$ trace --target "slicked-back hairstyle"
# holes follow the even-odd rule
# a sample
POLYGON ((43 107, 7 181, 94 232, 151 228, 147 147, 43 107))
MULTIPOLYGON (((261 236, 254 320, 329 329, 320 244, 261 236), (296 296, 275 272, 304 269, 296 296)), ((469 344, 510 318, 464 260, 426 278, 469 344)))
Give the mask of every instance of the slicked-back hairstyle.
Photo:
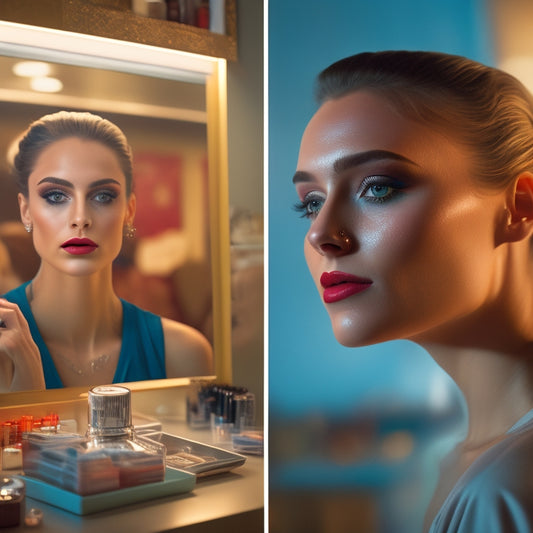
POLYGON ((114 151, 118 159, 126 180, 126 190, 128 197, 132 190, 132 156, 130 147, 124 134, 117 126, 108 120, 96 115, 85 112, 73 112, 62 111, 46 115, 32 123, 23 134, 18 144, 18 151, 13 160, 13 170, 20 192, 28 197, 28 180, 41 153, 54 142, 71 137, 99 142, 114 151))
POLYGON ((419 51, 383 51, 379 52, 367 52, 351 56, 334 63, 321 72, 317 79, 316 96, 320 104, 356 91, 368 90, 389 100, 400 114, 431 126, 469 147, 472 151, 477 172, 474 178, 487 186, 502 188, 509 184, 516 176, 525 171, 533 172, 533 98, 521 82, 509 74, 463 57, 443 53, 419 51))

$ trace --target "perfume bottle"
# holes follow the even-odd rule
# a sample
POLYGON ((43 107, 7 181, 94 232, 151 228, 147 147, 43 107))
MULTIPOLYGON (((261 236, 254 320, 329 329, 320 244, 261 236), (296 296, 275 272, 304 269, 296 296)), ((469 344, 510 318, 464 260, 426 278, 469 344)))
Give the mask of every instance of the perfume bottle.
POLYGON ((143 484, 163 481, 165 476, 165 458, 166 450, 163 444, 137 436, 132 425, 131 404, 131 393, 129 389, 119 386, 97 386, 88 392, 88 427, 85 435, 51 435, 47 437, 34 433, 25 433, 23 437, 23 466, 25 474, 37 478, 75 493, 85 495, 94 494, 143 484))
POLYGON ((88 452, 103 452, 110 457, 114 465, 118 467, 119 483, 120 488, 164 480, 165 468, 165 447, 161 444, 141 437, 136 434, 132 423, 131 406, 131 391, 124 386, 96 386, 88 392, 88 423, 86 448, 88 452))
POLYGON ((88 391, 88 428, 86 434, 89 447, 109 446, 113 447, 128 446, 127 442, 135 436, 132 423, 131 408, 131 391, 125 387, 111 385, 113 386, 97 386, 88 391))

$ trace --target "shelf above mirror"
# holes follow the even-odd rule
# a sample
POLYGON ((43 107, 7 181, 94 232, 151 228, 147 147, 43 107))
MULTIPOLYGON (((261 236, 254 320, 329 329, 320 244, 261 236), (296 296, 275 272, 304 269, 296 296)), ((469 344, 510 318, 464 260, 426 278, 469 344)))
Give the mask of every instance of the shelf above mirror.
POLYGON ((113 0, 17 0, 17 2, 0 2, 0 20, 108 38, 220 58, 232 61, 237 60, 236 13, 235 0, 226 0, 226 34, 219 34, 197 27, 176 22, 150 18, 138 15, 123 6, 124 2, 113 0))

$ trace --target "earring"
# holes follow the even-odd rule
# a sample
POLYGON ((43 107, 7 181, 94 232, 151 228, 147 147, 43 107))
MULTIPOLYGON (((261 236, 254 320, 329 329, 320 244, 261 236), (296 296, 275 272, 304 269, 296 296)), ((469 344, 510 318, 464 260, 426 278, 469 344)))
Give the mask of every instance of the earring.
POLYGON ((26 232, 31 233, 31 232, 33 228, 32 229, 32 224, 30 223, 26 224, 25 223, 24 227, 26 231, 26 232))
POLYGON ((135 238, 136 234, 136 229, 133 225, 128 223, 125 227, 124 230, 124 236, 128 238, 135 238))

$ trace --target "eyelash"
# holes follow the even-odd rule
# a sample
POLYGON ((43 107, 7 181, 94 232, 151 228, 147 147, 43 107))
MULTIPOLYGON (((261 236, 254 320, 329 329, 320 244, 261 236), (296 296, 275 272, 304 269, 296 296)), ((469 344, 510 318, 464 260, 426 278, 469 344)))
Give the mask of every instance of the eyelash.
MULTIPOLYGON (((41 196, 45 201, 51 205, 60 205, 66 202, 68 198, 68 194, 61 190, 55 189, 42 192, 41 196), (53 197, 55 196, 59 196, 62 198, 54 200, 53 197)), ((118 195, 115 191, 107 190, 101 190, 103 191, 98 191, 91 195, 91 199, 102 205, 106 205, 112 202, 116 199, 118 195), (103 196, 103 199, 99 200, 96 198, 103 196)))
POLYGON ((94 194, 92 198, 95 199, 99 196, 105 196, 105 200, 104 201, 100 201, 98 202, 104 204, 108 204, 110 203, 117 198, 118 194, 114 191, 109 190, 105 190, 103 191, 98 191, 98 192, 94 194))
MULTIPOLYGON (((357 196, 365 202, 381 204, 388 202, 401 193, 401 190, 405 188, 405 185, 397 180, 386 176, 369 176, 364 178, 359 188, 360 194, 358 191, 357 196), (373 196, 364 196, 373 187, 382 187, 390 190, 390 193, 383 197, 373 196)), ((313 210, 311 207, 314 201, 324 203, 324 198, 313 190, 305 196, 302 200, 294 205, 294 209, 301 213, 301 218, 315 218, 318 214, 321 207, 316 207, 316 202, 313 210)))
POLYGON ((294 205, 294 209, 298 212, 300 212, 300 218, 313 218, 317 215, 320 210, 320 207, 314 211, 311 210, 311 206, 313 202, 323 201, 323 198, 312 197, 316 194, 314 193, 309 193, 302 200, 298 202, 294 205))
POLYGON ((404 184, 397 180, 386 176, 369 176, 364 179, 360 187, 362 191, 360 198, 365 198, 365 201, 377 203, 384 203, 391 200, 397 195, 400 194, 401 190, 405 188, 404 184), (390 189, 390 193, 385 197, 368 197, 363 195, 373 187, 382 187, 390 189))
POLYGON ((41 195, 42 198, 46 200, 46 202, 50 204, 51 205, 58 205, 64 203, 66 200, 67 196, 64 192, 60 190, 53 189, 43 192, 41 195), (59 201, 56 197, 56 200, 53 199, 54 196, 60 196, 61 198, 59 201))

